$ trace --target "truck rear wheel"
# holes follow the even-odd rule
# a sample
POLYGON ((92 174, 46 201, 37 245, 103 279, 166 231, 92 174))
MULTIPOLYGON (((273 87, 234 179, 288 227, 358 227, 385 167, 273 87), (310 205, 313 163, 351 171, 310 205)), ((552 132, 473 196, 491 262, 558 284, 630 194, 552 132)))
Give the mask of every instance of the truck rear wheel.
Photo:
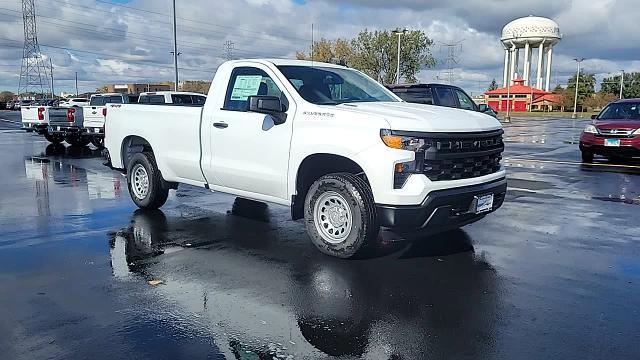
POLYGON ((165 183, 157 166, 153 154, 148 152, 134 154, 129 163, 127 171, 127 182, 130 195, 133 201, 139 208, 146 209, 157 209, 164 205, 167 199, 169 190, 165 183))
POLYGON ((65 140, 63 136, 59 135, 50 134, 48 133, 44 133, 44 136, 46 140, 54 144, 59 144, 63 142, 65 140))
POLYGON ((104 148, 104 138, 92 137, 90 141, 96 148, 100 149, 104 148))
POLYGON ((379 230, 375 204, 371 190, 366 182, 360 178, 350 173, 336 173, 323 176, 314 182, 308 191, 305 201, 305 221, 308 233, 315 246, 323 253, 340 258, 351 258, 364 250, 376 241, 379 230))

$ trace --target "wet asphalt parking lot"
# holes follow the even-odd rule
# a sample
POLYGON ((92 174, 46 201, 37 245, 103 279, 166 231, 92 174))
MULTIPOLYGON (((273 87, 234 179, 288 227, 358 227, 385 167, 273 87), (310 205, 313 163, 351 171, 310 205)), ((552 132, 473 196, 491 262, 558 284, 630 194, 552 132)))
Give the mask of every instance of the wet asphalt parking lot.
MULTIPOLYGON (((126 179, 103 166, 99 151, 50 145, 41 137, 20 132, 18 112, 0 112, 0 359, 322 359, 327 358, 400 359, 640 359, 640 162, 612 164, 602 158, 596 165, 581 166, 577 145, 568 144, 572 137, 572 120, 516 120, 505 126, 505 161, 510 186, 504 207, 482 220, 460 230, 408 243, 389 232, 382 232, 380 250, 366 259, 340 260, 321 255, 309 241, 302 223, 290 221, 288 208, 254 203, 186 186, 173 193, 163 211, 147 212, 136 210, 127 193, 126 179)), ((575 129, 581 129, 586 121, 578 120, 575 129)))

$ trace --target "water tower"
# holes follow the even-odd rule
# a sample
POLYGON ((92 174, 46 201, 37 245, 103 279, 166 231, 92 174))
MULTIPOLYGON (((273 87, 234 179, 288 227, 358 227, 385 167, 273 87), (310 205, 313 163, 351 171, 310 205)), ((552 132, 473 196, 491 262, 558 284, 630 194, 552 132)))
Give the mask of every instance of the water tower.
POLYGON ((555 21, 544 17, 528 16, 511 21, 503 28, 501 41, 505 49, 503 80, 504 88, 520 74, 525 84, 542 90, 549 91, 553 48, 561 39, 559 27, 555 21), (534 49, 537 49, 537 69, 535 78, 531 78, 531 64, 534 49), (520 68, 520 49, 524 49, 524 61, 520 68), (546 70, 543 75, 543 69, 546 64, 546 70), (547 78, 543 85, 543 77, 547 78))

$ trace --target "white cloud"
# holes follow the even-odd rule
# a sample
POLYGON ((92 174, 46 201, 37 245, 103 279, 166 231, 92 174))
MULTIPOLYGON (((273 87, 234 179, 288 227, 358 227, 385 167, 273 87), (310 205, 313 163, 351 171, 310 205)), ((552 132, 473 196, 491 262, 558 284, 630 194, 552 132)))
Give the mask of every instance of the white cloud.
MULTIPOLYGON (((352 38, 362 29, 389 29, 401 26, 413 29, 423 29, 438 43, 431 49, 436 58, 443 60, 447 54, 439 44, 464 40, 455 65, 456 83, 472 91, 484 87, 494 78, 500 80, 502 76, 502 55, 499 34, 503 25, 515 18, 532 14, 552 17, 559 23, 564 37, 554 52, 554 78, 563 83, 575 70, 574 57, 587 57, 584 68, 601 76, 621 70, 640 70, 640 49, 636 46, 637 20, 640 13, 634 0, 554 1, 524 0, 520 1, 476 0, 453 2, 430 0, 356 0, 340 1, 328 0, 308 1, 303 5, 296 5, 292 0, 249 0, 227 1, 194 0, 187 2, 178 2, 178 31, 181 79, 209 79, 225 56, 223 45, 226 41, 233 41, 235 57, 293 57, 296 50, 308 50, 313 22, 316 38, 352 38)), ((125 6, 150 10, 147 12, 86 0, 38 0, 37 5, 39 38, 43 52, 53 60, 59 89, 72 88, 74 75, 77 71, 82 90, 91 90, 105 83, 129 81, 160 81, 172 79, 172 37, 170 3, 151 0, 134 0, 125 6)), ((0 89, 16 89, 22 48, 22 24, 17 4, 0 6, 0 66, 0 89)), ((419 79, 435 82, 445 66, 441 60, 437 68, 423 71, 419 79)))

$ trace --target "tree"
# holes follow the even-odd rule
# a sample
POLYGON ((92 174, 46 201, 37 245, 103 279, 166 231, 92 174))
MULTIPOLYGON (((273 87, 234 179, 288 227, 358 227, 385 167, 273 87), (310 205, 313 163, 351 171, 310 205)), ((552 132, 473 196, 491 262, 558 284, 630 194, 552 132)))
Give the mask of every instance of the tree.
POLYGON ((182 85, 180 90, 182 91, 202 93, 203 94, 207 94, 211 85, 210 82, 201 80, 198 80, 194 81, 184 81, 183 85, 182 85))
POLYGON ((108 90, 107 86, 104 86, 100 87, 96 89, 96 93, 100 94, 103 93, 107 93, 108 91, 108 90))
POLYGON ((556 86, 552 92, 558 94, 556 93, 560 93, 565 90, 559 83, 557 86, 556 84, 556 86))
MULTIPOLYGON (((629 73, 624 75, 623 89, 623 98, 635 98, 640 97, 640 72, 635 72, 633 73, 629 73)), ((601 91, 607 93, 619 96, 620 86, 620 75, 604 78, 601 84, 601 91)))
POLYGON ((300 60, 311 60, 329 63, 337 63, 345 65, 348 65, 353 53, 349 41, 339 38, 334 41, 332 41, 322 38, 321 40, 314 42, 313 49, 309 49, 313 51, 313 57, 310 50, 308 54, 300 51, 296 52, 296 58, 300 60))
POLYGON ((494 78, 491 82, 487 90, 488 91, 492 91, 498 89, 498 85, 495 78, 494 78))
POLYGON ((6 103, 7 102, 13 100, 13 99, 15 95, 13 92, 7 91, 4 91, 0 92, 0 102, 6 103))
MULTIPOLYGON (((398 36, 391 31, 369 31, 365 29, 359 33, 357 37, 350 40, 338 38, 334 41, 324 39, 314 42, 313 49, 313 60, 318 61, 343 64, 362 71, 384 84, 394 83, 396 79, 397 57, 398 53, 397 48, 398 36)), ((422 31, 409 31, 401 38, 401 64, 400 73, 406 82, 412 83, 417 81, 416 74, 423 68, 433 67, 436 62, 430 50, 434 42, 422 31)), ((311 53, 297 51, 296 58, 302 60, 312 60, 311 53)))
MULTIPOLYGON (((579 107, 587 98, 592 96, 595 92, 595 87, 596 79, 594 74, 585 72, 580 74, 580 77, 578 87, 578 96, 577 103, 579 107)), ((573 109, 574 104, 576 87, 576 75, 572 75, 569 80, 566 91, 569 95, 574 94, 571 102, 568 108, 573 109)))
MULTIPOLYGON (((398 51, 397 46, 398 36, 389 30, 379 31, 369 31, 365 29, 358 34, 351 42, 351 47, 353 51, 351 66, 364 72, 375 79, 385 84, 395 83, 398 51)), ((421 69, 433 67, 436 62, 430 50, 434 42, 423 31, 413 30, 401 35, 400 68, 400 74, 406 82, 413 83, 417 81, 416 76, 421 69)))
POLYGON ((613 94, 601 91, 601 92, 596 93, 586 99, 585 100, 583 106, 589 109, 601 109, 609 103, 617 99, 618 96, 613 94))

